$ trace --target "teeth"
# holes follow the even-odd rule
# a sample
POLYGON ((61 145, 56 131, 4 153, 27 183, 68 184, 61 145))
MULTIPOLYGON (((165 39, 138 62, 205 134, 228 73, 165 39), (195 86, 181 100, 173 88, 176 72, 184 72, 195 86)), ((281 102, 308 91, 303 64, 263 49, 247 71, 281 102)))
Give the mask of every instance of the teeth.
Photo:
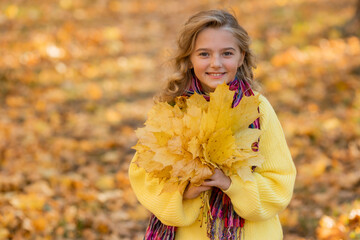
POLYGON ((215 73, 209 73, 209 75, 216 76, 221 76, 222 74, 223 73, 219 73, 213 74, 215 73))

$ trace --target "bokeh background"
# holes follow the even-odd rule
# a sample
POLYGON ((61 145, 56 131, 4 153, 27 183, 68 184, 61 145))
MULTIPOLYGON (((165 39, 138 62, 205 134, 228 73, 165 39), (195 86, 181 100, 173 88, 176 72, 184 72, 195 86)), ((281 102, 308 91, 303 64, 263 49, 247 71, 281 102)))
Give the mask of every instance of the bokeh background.
POLYGON ((0 239, 142 239, 149 214, 137 201, 129 184, 127 169, 134 152, 131 148, 136 142, 135 129, 143 125, 147 112, 153 103, 152 98, 159 89, 168 70, 167 60, 174 49, 177 32, 186 19, 199 10, 222 8, 232 10, 253 39, 252 47, 259 59, 255 77, 262 85, 262 92, 270 100, 283 126, 290 149, 298 171, 294 195, 289 207, 281 215, 286 240, 315 239, 325 240, 360 239, 360 42, 359 35, 360 1, 356 0, 201 0, 197 1, 133 0, 0 0, 0 239))

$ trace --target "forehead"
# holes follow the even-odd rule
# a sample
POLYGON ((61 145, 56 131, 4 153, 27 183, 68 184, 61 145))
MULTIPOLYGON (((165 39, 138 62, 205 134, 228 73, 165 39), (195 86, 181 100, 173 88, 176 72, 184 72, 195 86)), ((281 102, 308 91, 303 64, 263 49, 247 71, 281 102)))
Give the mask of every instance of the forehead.
POLYGON ((230 31, 224 28, 207 28, 203 30, 198 34, 198 35, 195 42, 195 50, 199 48, 208 48, 213 49, 222 48, 226 48, 230 47, 238 49, 237 39, 234 36, 230 31))

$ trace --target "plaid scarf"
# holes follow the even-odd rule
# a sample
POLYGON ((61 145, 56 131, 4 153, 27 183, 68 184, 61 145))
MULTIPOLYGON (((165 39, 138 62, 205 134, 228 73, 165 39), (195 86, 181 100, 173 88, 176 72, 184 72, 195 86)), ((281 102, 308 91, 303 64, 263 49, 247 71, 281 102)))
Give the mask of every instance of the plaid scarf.
MULTIPOLYGON (((209 210, 208 214, 210 214, 212 218, 207 222, 207 231, 208 237, 212 240, 218 239, 221 240, 229 240, 241 239, 242 235, 242 230, 246 221, 236 213, 229 197, 218 188, 213 188, 211 194, 209 201, 209 210)), ((144 239, 147 240, 171 240, 175 239, 176 227, 164 225, 155 215, 152 215, 144 239)), ((232 107, 236 107, 239 103, 243 96, 250 96, 254 94, 250 86, 246 81, 236 78, 228 84, 230 90, 235 91, 233 99, 232 107)), ((208 102, 210 100, 210 96, 204 92, 198 79, 193 72, 193 77, 190 85, 184 95, 187 96, 191 96, 195 92, 204 96, 204 97, 208 102)), ((256 119, 248 128, 260 128, 259 119, 256 119)), ((252 151, 258 151, 258 142, 252 144, 252 151)))

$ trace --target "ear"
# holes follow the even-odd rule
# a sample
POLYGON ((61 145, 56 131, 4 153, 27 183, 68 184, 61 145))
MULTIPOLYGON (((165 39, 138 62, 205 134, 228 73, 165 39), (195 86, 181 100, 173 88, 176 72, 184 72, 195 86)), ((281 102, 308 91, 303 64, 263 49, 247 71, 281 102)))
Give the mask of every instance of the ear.
POLYGON ((239 61, 238 67, 241 67, 243 63, 245 56, 245 52, 243 51, 241 51, 241 57, 239 61))
POLYGON ((192 57, 193 57, 191 53, 187 58, 186 61, 187 61, 188 69, 193 69, 194 67, 192 61, 192 57))

